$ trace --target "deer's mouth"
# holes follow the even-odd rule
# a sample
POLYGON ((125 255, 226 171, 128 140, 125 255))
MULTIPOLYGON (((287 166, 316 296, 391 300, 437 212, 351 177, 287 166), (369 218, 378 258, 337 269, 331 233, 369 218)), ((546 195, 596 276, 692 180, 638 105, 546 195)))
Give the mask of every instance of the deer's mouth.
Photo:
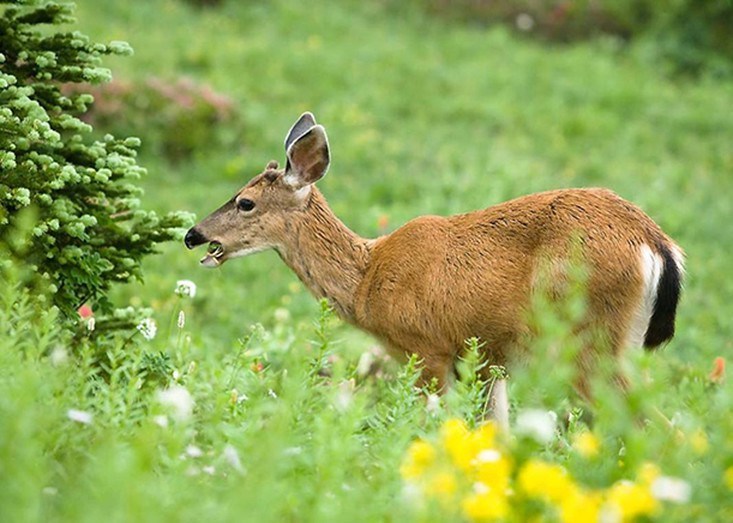
POLYGON ((214 241, 209 243, 206 255, 199 262, 206 267, 217 267, 223 262, 222 257, 224 256, 225 252, 223 245, 221 243, 214 241))

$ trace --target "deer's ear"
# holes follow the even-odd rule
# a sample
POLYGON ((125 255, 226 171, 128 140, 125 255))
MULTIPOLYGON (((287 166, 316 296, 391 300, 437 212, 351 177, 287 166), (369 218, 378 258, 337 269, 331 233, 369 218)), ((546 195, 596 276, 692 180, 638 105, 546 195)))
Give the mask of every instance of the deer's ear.
POLYGON ((293 142, 317 124, 314 115, 309 112, 304 112, 293 125, 286 136, 285 143, 285 150, 288 151, 293 142))
POLYGON ((330 155, 327 135, 322 125, 316 125, 294 140, 287 150, 287 163, 284 179, 286 183, 297 189, 314 183, 325 175, 330 163, 330 155))

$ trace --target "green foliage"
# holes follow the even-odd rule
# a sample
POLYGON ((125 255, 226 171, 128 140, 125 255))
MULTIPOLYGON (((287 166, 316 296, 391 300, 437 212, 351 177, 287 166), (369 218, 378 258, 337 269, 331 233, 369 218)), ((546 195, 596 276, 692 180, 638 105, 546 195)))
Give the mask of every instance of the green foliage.
MULTIPOLYGON (((556 42, 568 42, 601 35, 615 35, 625 40, 632 39, 644 40, 655 58, 665 61, 674 72, 697 74, 706 70, 714 74, 730 75, 733 70, 733 36, 730 30, 730 21, 733 17, 733 4, 728 0, 645 0, 641 1, 587 0, 514 1, 506 0, 414 0, 409 4, 416 4, 431 14, 476 25, 504 24, 525 34, 556 42)), ((394 7, 402 10, 404 2, 396 2, 394 7)))
POLYGON ((96 44, 80 32, 54 32, 45 27, 73 22, 70 4, 28 1, 3 8, 0 20, 0 150, 0 237, 4 236, 21 210, 31 207, 36 210, 38 221, 32 231, 32 241, 23 254, 23 261, 48 283, 54 302, 68 318, 82 303, 92 301, 109 310, 105 294, 111 284, 141 277, 140 262, 142 257, 153 252, 157 243, 177 238, 178 230, 186 224, 187 218, 181 214, 158 215, 140 208, 138 180, 145 172, 136 162, 136 150, 140 143, 137 138, 115 138, 108 134, 98 141, 89 141, 90 127, 77 118, 87 110, 91 97, 83 92, 67 96, 61 94, 59 86, 68 83, 96 83, 110 79, 110 71, 100 66, 102 56, 130 54, 132 50, 124 43, 96 44))
POLYGON ((85 91, 93 95, 95 101, 81 119, 94 127, 116 135, 132 135, 141 137, 143 141, 141 150, 150 154, 162 155, 174 162, 190 160, 192 156, 205 154, 213 150, 236 150, 241 148, 243 143, 243 130, 242 117, 230 98, 215 91, 209 86, 199 84, 191 78, 182 78, 172 81, 152 77, 141 82, 133 83, 116 80, 99 86, 71 86, 67 94, 85 91))

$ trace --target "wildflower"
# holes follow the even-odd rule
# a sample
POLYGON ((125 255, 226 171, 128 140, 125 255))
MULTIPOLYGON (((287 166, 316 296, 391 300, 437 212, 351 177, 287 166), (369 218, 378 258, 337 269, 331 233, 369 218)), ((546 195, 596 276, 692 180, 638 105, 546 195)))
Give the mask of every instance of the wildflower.
POLYGON ((173 385, 167 389, 158 391, 157 396, 157 401, 163 406, 169 409, 173 418, 179 421, 186 421, 191 417, 194 405, 194 401, 187 389, 179 385, 173 385))
POLYGON ((168 424, 168 420, 167 416, 161 415, 157 415, 153 417, 153 421, 154 423, 162 428, 167 428, 168 424))
POLYGON ((189 280, 178 280, 176 284, 175 293, 180 296, 194 298, 196 294, 197 287, 195 283, 189 280))
POLYGON ((573 447, 583 458, 592 458, 598 455, 600 447, 600 442, 596 436, 590 431, 583 431, 575 436, 573 443, 573 447))
POLYGON ((608 506, 613 512, 618 514, 622 520, 632 520, 640 516, 651 516, 657 511, 659 506, 658 502, 652 494, 649 486, 637 484, 627 481, 622 481, 613 485, 608 492, 608 506))
POLYGON ((474 465, 476 472, 476 477, 479 481, 479 483, 499 492, 506 492, 509 488, 512 465, 510 460, 503 454, 495 449, 486 449, 479 452, 474 461, 474 465))
POLYGON ((88 425, 92 423, 93 419, 93 415, 88 412, 75 409, 69 409, 67 412, 67 417, 71 420, 80 423, 88 425))
POLYGON ((445 422, 441 428, 441 435, 442 443, 448 454, 452 460, 457 466, 465 471, 469 470, 476 453, 469 443, 469 431, 465 424, 462 420, 452 419, 445 422))
POLYGON ((554 412, 535 409, 522 410, 517 416, 516 425, 516 429, 518 433, 530 437, 541 444, 546 444, 550 442, 554 439, 557 416, 554 412))
POLYGON ((714 367, 709 376, 710 381, 714 383, 721 383, 725 376, 725 359, 721 357, 716 357, 714 361, 714 367))
POLYGON ((432 413, 437 412, 440 408, 440 397, 436 394, 432 393, 428 395, 426 401, 426 408, 427 412, 432 413))
POLYGON ((653 463, 648 462, 644 462, 641 466, 637 474, 637 481, 641 484, 648 486, 651 486, 654 481, 661 476, 661 472, 658 466, 653 463))
POLYGON ((285 323, 289 321, 290 317, 290 313, 288 309, 283 307, 280 307, 274 310, 274 318, 277 323, 285 323))
POLYGON ((412 443, 408 449, 404 460, 400 469, 400 473, 404 479, 414 479, 419 477, 434 463, 436 456, 436 450, 431 444, 423 440, 417 440, 412 443))
POLYGON ((661 476, 655 480, 651 485, 651 493, 657 500, 674 502, 675 503, 687 503, 691 496, 691 486, 683 479, 665 476, 661 476))
POLYGON ((215 473, 215 467, 210 465, 206 466, 205 466, 201 469, 205 474, 212 475, 212 477, 215 473))
POLYGON ((728 488, 732 491, 733 491, 733 466, 730 466, 725 470, 724 475, 724 482, 728 488))
POLYGON ((519 487, 529 496, 554 502, 558 502, 567 496, 574 488, 573 483, 567 472, 562 466, 533 459, 525 463, 520 471, 517 479, 519 487))
POLYGON ((358 376, 365 377, 371 373, 372 368, 375 361, 375 357, 373 353, 368 351, 361 354, 358 361, 356 371, 358 376))
POLYGON ((342 412, 347 411, 353 400, 353 392, 355 385, 354 380, 344 380, 338 386, 338 390, 333 399, 333 404, 337 411, 342 412))
POLYGON ((705 454, 709 448, 709 444, 707 436, 705 432, 701 429, 697 429, 690 437, 690 443, 695 453, 699 455, 705 454))
POLYGON ((152 318, 143 319, 137 326, 137 329, 142 335, 146 340, 150 340, 154 339, 157 332, 157 325, 152 318))
POLYGON ((435 497, 442 501, 450 501, 457 489, 457 482, 454 474, 448 471, 442 471, 433 475, 425 482, 424 492, 430 496, 435 497))
POLYGON ((474 484, 474 492, 465 497, 460 504, 464 515, 471 520, 495 520, 505 518, 509 512, 509 506, 505 495, 501 492, 487 487, 480 483, 474 484))
POLYGON ((186 454, 190 457, 197 458, 202 456, 203 455, 203 451, 197 446, 192 444, 189 444, 186 448, 186 454))
POLYGON ((234 469, 238 472, 243 472, 243 468, 237 450, 231 445, 226 445, 223 451, 223 456, 226 462, 234 469))
POLYGON ((598 521, 602 502, 602 497, 600 493, 596 492, 588 492, 581 489, 575 488, 564 498, 560 501, 560 520, 564 523, 582 523, 598 521))
POLYGON ((96 322, 94 317, 92 315, 87 321, 87 329, 89 332, 93 332, 95 330, 96 322))
POLYGON ((185 325, 185 314, 183 310, 181 310, 178 315, 177 324, 177 325, 179 329, 183 329, 185 325))
POLYGON ((68 360, 68 354, 66 350, 62 347, 56 346, 52 351, 49 358, 52 364, 57 367, 66 364, 68 360))
POLYGON ((86 319, 92 317, 93 315, 93 311, 92 309, 89 305, 85 304, 81 306, 80 306, 77 311, 79 315, 82 319, 86 319))

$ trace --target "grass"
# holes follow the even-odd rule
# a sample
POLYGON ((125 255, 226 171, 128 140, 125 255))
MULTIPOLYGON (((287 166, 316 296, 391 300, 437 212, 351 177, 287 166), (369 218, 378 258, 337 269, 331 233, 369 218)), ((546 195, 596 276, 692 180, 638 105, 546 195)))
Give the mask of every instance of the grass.
MULTIPOLYGON (((420 214, 449 214, 483 207, 535 191, 570 186, 606 186, 640 205, 687 251, 689 269, 675 338, 661 353, 628 356, 635 387, 627 401, 610 392, 599 399, 594 430, 602 441, 602 457, 590 464, 573 453, 569 445, 580 424, 546 445, 521 438, 510 448, 518 464, 534 456, 561 463, 585 484, 605 487, 635 474, 642 462, 651 461, 693 486, 690 503, 665 505, 657 520, 726 520, 733 510, 721 475, 733 462, 730 382, 714 386, 707 377, 715 357, 731 353, 731 261, 726 248, 733 243, 729 194, 733 194, 733 84, 703 78, 694 82, 668 79, 638 51, 605 39, 559 47, 520 40, 502 28, 477 29, 374 2, 225 2, 221 8, 198 10, 181 1, 98 2, 78 0, 78 28, 98 40, 129 40, 136 56, 107 62, 119 79, 192 76, 231 96, 242 110, 247 125, 245 142, 233 150, 211 150, 177 166, 148 152, 140 157, 150 174, 144 182, 146 207, 208 214, 273 158, 284 161, 282 140, 290 124, 303 110, 312 110, 328 130, 334 159, 329 174, 319 185, 340 217, 363 236, 377 236, 420 214), (703 433, 708 448, 703 453, 690 442, 703 433)), ((156 338, 108 348, 106 378, 98 377, 91 350, 61 364, 67 340, 52 322, 22 305, 22 291, 4 292, 3 332, 0 391, 0 517, 3 521, 190 520, 313 521, 433 519, 461 517, 452 509, 430 506, 423 511, 404 494, 399 468, 410 440, 421 434, 429 438, 446 418, 471 418, 482 406, 470 383, 454 392, 437 412, 429 412, 410 385, 415 373, 388 363, 380 380, 357 373, 359 357, 376 343, 325 315, 274 253, 259 254, 209 272, 198 267, 198 255, 171 243, 144 263, 145 283, 115 290, 117 303, 151 307, 161 330, 156 338), (157 399, 157 391, 171 380, 186 388, 195 402, 192 416, 177 421, 157 399), (179 279, 194 279, 199 289, 194 299, 181 299, 172 292, 179 279), (67 418, 69 408, 95 414, 89 425, 67 418), (174 325, 179 310, 185 310, 187 324, 181 332, 174 325), (17 332, 36 332, 30 341, 17 332)), ((547 337, 537 342, 538 361, 511 379, 515 411, 532 408, 561 410, 574 404, 567 384, 553 378, 552 346, 571 343, 561 323, 549 317, 547 337)))

